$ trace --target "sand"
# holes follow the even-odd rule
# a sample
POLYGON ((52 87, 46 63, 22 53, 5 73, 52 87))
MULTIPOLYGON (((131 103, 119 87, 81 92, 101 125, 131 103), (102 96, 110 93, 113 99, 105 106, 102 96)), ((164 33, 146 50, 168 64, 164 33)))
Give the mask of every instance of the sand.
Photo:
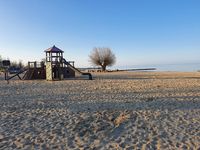
POLYGON ((196 72, 190 73, 168 72, 116 72, 114 73, 95 73, 93 81, 81 79, 50 82, 42 80, 34 80, 25 81, 13 80, 8 84, 3 80, 3 76, 0 77, 0 149, 80 149, 125 149, 129 150, 136 149, 200 149, 200 73, 196 72))

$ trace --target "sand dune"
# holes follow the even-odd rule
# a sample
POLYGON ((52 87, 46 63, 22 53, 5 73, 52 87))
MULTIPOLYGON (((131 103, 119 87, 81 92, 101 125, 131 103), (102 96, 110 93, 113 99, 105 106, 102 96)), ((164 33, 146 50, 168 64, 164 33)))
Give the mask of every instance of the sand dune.
POLYGON ((98 73, 94 74, 94 81, 80 79, 51 82, 40 80, 25 81, 13 80, 8 84, 3 80, 1 75, 0 86, 0 149, 96 149, 125 149, 129 150, 134 149, 200 149, 200 73, 157 72, 116 72, 114 73, 98 73))

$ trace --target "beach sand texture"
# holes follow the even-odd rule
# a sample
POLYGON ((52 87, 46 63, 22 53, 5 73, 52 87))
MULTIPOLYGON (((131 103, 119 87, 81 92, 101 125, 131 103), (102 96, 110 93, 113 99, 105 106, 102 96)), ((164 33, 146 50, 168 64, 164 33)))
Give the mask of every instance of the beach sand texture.
POLYGON ((156 72, 115 72, 113 73, 95 73, 93 81, 80 79, 59 81, 32 80, 26 81, 12 80, 8 85, 1 75, 0 83, 0 149, 4 150, 9 149, 92 149, 124 149, 128 150, 137 149, 161 149, 200 149, 200 73, 156 72))

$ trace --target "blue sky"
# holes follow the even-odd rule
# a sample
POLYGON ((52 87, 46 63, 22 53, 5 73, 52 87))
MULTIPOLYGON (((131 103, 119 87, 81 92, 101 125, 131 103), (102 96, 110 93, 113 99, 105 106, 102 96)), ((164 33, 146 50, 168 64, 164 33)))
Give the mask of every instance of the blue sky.
POLYGON ((117 59, 116 67, 123 66, 127 67, 137 65, 144 65, 171 64, 200 63, 200 0, 0 0, 0 54, 5 58, 9 58, 12 60, 22 60, 26 63, 27 61, 40 60, 45 57, 44 50, 55 44, 58 47, 65 51, 64 55, 67 60, 74 60, 77 67, 87 67, 91 65, 88 61, 88 56, 93 47, 110 47, 116 55, 117 59))

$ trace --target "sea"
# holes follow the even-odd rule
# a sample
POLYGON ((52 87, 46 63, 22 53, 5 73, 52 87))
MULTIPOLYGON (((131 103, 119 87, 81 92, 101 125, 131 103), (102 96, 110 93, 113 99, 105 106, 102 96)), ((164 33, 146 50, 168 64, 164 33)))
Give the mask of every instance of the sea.
POLYGON ((178 72, 195 72, 200 71, 200 63, 191 63, 189 64, 166 64, 150 65, 140 65, 124 66, 119 67, 116 69, 123 69, 121 70, 125 69, 123 70, 130 69, 144 69, 153 68, 157 69, 152 71, 170 71, 175 72, 173 71, 178 72))

